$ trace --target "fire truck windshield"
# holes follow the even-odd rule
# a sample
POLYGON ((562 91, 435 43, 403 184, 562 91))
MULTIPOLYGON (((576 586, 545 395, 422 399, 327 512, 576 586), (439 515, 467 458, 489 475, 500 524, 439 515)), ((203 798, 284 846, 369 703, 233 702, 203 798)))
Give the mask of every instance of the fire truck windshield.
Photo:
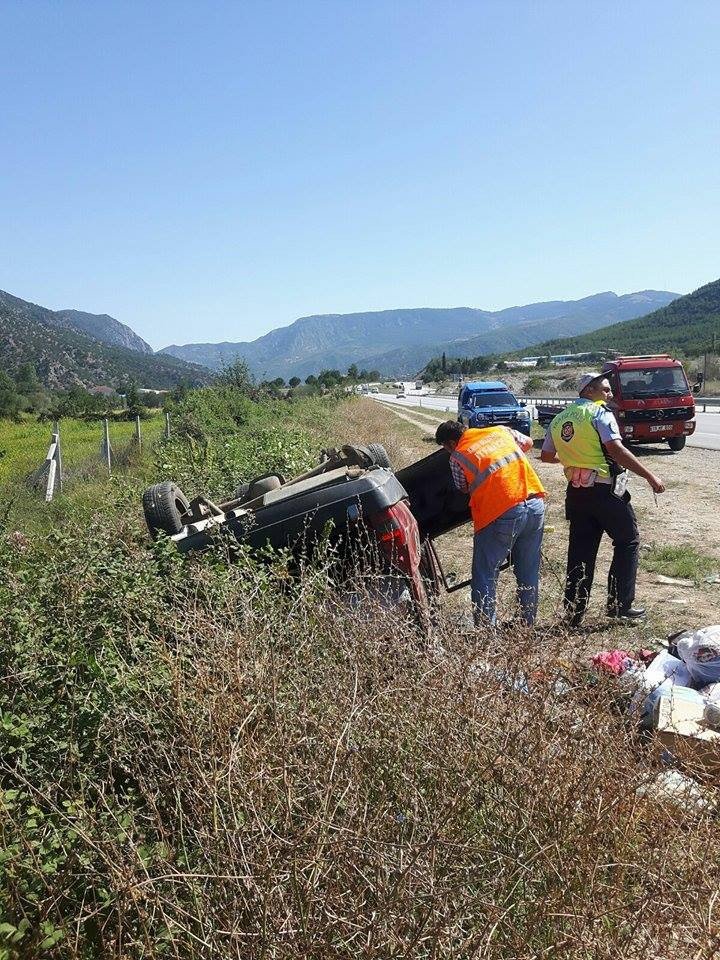
POLYGON ((681 367, 658 367, 642 369, 619 371, 619 379, 622 396, 627 399, 684 395, 690 392, 684 372, 681 367))

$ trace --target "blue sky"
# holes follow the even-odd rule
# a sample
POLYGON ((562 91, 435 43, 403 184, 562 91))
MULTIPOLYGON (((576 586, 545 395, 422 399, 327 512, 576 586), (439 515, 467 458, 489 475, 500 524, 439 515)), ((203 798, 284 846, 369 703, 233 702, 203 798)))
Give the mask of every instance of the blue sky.
POLYGON ((532 301, 652 288, 684 293, 720 276, 720 3, 710 2, 400 2, 297 0, 293 2, 89 2, 5 0, 0 7, 3 52, 0 58, 0 288, 46 306, 108 313, 129 324, 155 347, 184 342, 252 339, 301 315, 413 306, 474 306, 493 309, 532 301))

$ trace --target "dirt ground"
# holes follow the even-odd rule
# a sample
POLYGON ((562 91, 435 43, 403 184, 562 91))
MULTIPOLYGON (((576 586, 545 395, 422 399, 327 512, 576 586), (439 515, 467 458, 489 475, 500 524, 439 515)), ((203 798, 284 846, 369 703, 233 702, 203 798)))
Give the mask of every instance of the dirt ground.
MULTIPOLYGON (((584 626, 599 648, 611 645, 636 645, 651 636, 664 636, 685 626, 699 626, 720 622, 720 584, 701 583, 689 588, 659 583, 657 574, 643 568, 642 553, 653 547, 692 545, 701 553, 715 558, 720 572, 720 451, 687 448, 676 455, 663 447, 641 448, 638 454, 664 481, 668 490, 655 501, 650 487, 638 477, 632 477, 630 489, 641 532, 641 566, 638 579, 637 600, 648 608, 648 622, 632 628, 610 624, 604 615, 606 577, 611 557, 611 543, 603 537, 591 602, 584 626)), ((437 449, 432 438, 436 424, 448 416, 436 411, 399 410, 367 399, 359 399, 353 410, 347 428, 357 441, 378 440, 386 445, 396 466, 403 466, 437 449)), ((564 516, 564 478, 559 466, 540 463, 538 440, 532 461, 548 491, 546 530, 541 587, 540 625, 551 626, 559 617, 567 542, 567 526, 564 516)), ((468 526, 439 539, 437 545, 445 570, 464 580, 469 574, 473 534, 468 526)), ((502 573, 499 589, 499 617, 510 617, 514 603, 512 574, 502 573)), ((448 596, 448 604, 469 610, 469 591, 463 590, 448 596)))

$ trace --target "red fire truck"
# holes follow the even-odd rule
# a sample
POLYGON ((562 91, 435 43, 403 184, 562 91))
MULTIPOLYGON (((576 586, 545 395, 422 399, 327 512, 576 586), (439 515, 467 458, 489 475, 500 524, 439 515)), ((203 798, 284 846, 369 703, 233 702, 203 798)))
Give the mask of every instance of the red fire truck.
MULTIPOLYGON (((601 370, 607 376, 613 390, 613 399, 608 405, 617 419, 625 443, 646 443, 667 442, 671 450, 679 451, 685 446, 686 438, 695 431, 695 408, 694 399, 681 362, 666 354, 648 356, 620 357, 605 362, 601 370)), ((538 406, 537 411, 539 423, 546 426, 554 415, 562 410, 563 406, 538 406)))

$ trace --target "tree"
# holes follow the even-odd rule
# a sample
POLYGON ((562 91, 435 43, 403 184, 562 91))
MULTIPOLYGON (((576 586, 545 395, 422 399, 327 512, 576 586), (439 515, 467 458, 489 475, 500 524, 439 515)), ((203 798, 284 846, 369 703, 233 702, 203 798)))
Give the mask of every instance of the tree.
POLYGON ((32 363, 23 363, 19 368, 15 380, 17 392, 20 396, 23 408, 37 412, 43 405, 45 397, 45 393, 37 375, 35 367, 32 363))
POLYGON ((293 376, 289 381, 289 386, 294 389, 295 388, 300 385, 301 381, 299 377, 295 376, 293 376))
POLYGON ((305 378, 305 384, 309 386, 313 386, 318 383, 318 379, 315 375, 311 374, 305 378))
POLYGON ((321 385, 329 389, 342 383, 344 379, 339 370, 335 369, 327 369, 321 371, 317 379, 321 385))
POLYGON ((255 381, 253 376, 250 371, 247 361, 242 358, 238 358, 226 367, 225 366, 216 379, 216 383, 239 390, 248 396, 252 395, 255 389, 255 381))
POLYGON ((447 362, 446 353, 443 351, 441 359, 441 368, 443 373, 445 373, 447 369, 447 362))
POLYGON ((347 374, 348 379, 355 381, 360 380, 360 374, 357 365, 353 363, 348 367, 347 374))
POLYGON ((109 402, 104 397, 93 394, 79 386, 74 386, 70 390, 54 395, 47 414, 53 419, 59 419, 69 417, 100 417, 105 415, 109 408, 109 402))
POLYGON ((147 411, 141 399, 138 387, 135 381, 130 381, 125 390, 125 398, 128 418, 144 417, 147 416, 147 411))
POLYGON ((19 414, 21 407, 21 398, 17 391, 16 384, 8 374, 0 370, 0 417, 15 418, 19 414))

